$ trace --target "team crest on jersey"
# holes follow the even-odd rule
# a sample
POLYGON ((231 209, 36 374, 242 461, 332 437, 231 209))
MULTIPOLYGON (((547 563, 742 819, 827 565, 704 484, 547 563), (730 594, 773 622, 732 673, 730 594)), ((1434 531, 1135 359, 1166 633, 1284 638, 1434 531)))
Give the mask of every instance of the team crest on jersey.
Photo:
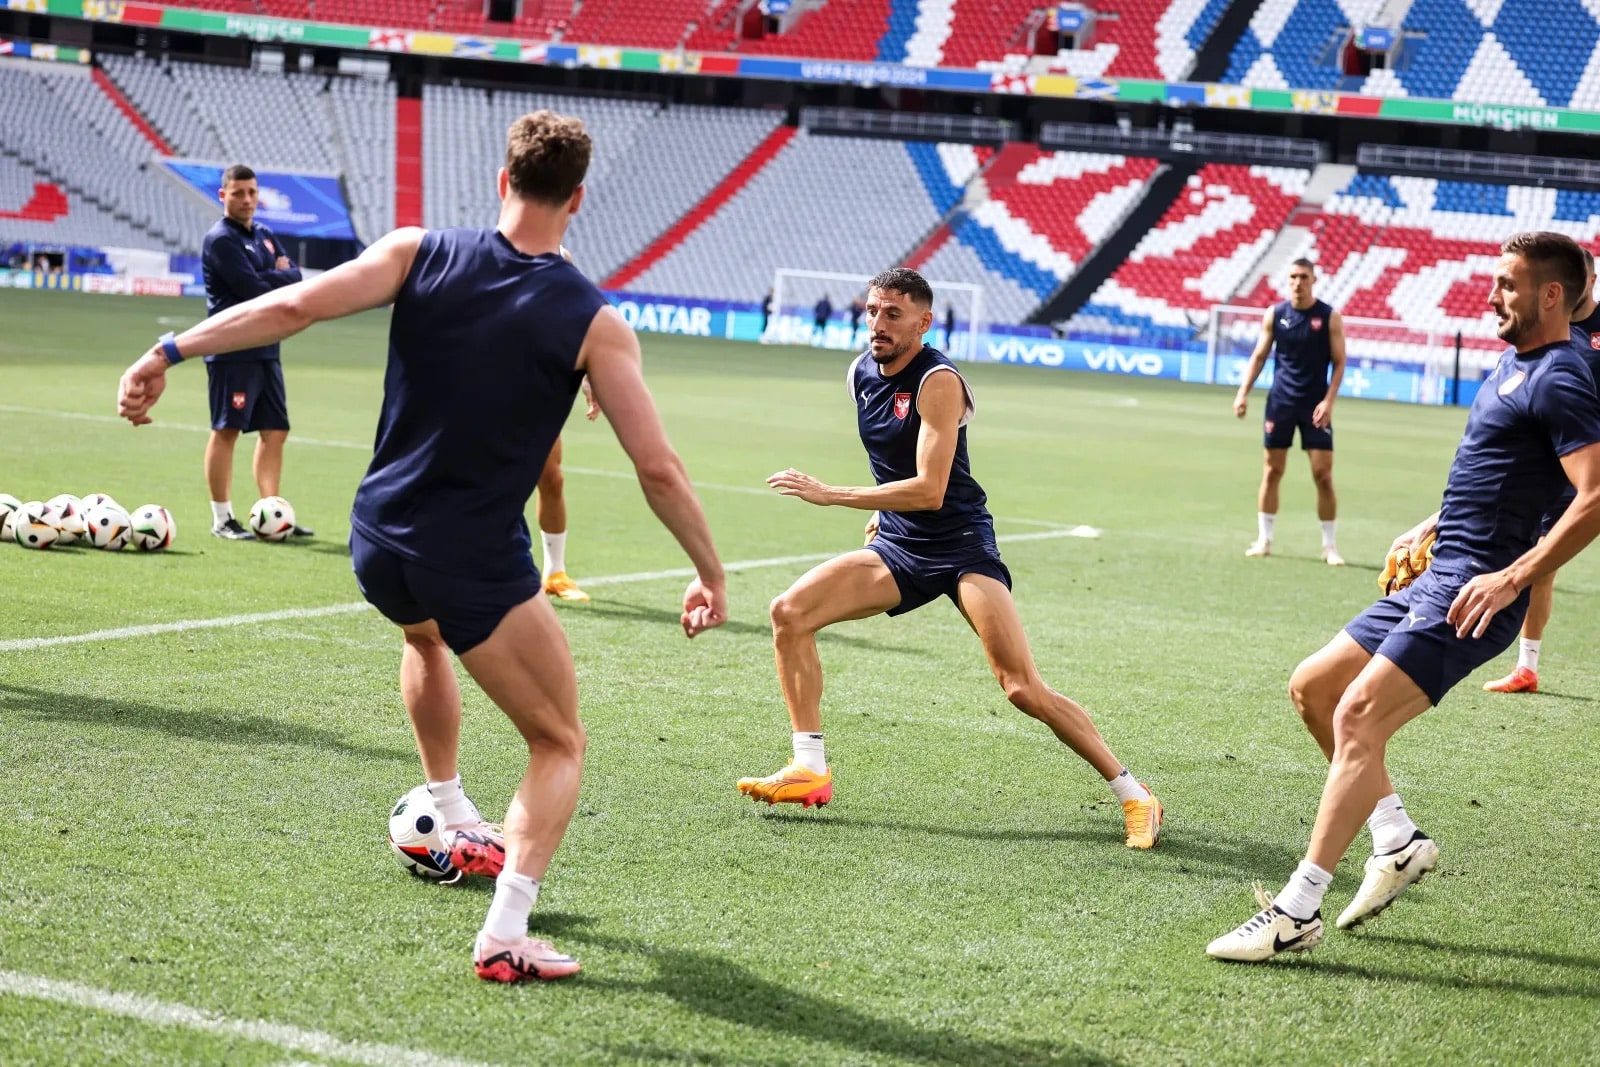
POLYGON ((1590 339, 1591 349, 1600 350, 1600 332, 1590 332, 1590 339))
POLYGON ((232 395, 232 405, 235 410, 243 410, 247 402, 247 394, 244 392, 234 392, 232 395))
POLYGON ((1315 332, 1321 330, 1324 323, 1323 319, 1319 317, 1314 317, 1309 320, 1310 329, 1315 332))
POLYGON ((266 250, 270 255, 275 253, 273 242, 269 239, 264 239, 263 244, 266 250))
POLYGON ((893 399, 893 410, 896 418, 903 420, 908 416, 911 400, 911 393, 895 393, 893 399))
POLYGON ((1499 395, 1505 396, 1511 393, 1523 382, 1526 377, 1525 372, 1519 370, 1505 381, 1498 386, 1497 391, 1499 395))

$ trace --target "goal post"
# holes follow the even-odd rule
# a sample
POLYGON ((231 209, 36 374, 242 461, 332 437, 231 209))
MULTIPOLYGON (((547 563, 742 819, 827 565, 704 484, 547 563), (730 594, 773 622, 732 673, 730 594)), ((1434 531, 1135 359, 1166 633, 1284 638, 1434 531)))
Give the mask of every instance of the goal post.
MULTIPOLYGON (((1434 404, 1448 403, 1457 363, 1457 336, 1440 328, 1411 326, 1401 321, 1343 316, 1347 364, 1344 389, 1358 395, 1434 404)), ((1238 385, 1260 333, 1264 308, 1217 304, 1211 308, 1207 333, 1206 383, 1238 385)), ((1480 378, 1483 370, 1492 365, 1504 345, 1495 338, 1463 337, 1459 363, 1464 377, 1480 378)), ((1271 359, 1257 385, 1271 386, 1271 359)))
MULTIPOLYGON (((778 267, 773 277, 771 314, 761 341, 768 344, 796 344, 858 351, 866 346, 866 327, 863 320, 853 332, 850 325, 851 302, 858 297, 865 299, 866 287, 872 276, 778 267), (821 334, 816 330, 816 308, 825 296, 832 308, 821 334)), ((925 339, 954 359, 971 360, 979 354, 981 333, 986 329, 984 287, 970 283, 927 279, 934 293, 933 324, 925 339), (945 323, 948 310, 954 312, 954 336, 946 337, 945 323)))

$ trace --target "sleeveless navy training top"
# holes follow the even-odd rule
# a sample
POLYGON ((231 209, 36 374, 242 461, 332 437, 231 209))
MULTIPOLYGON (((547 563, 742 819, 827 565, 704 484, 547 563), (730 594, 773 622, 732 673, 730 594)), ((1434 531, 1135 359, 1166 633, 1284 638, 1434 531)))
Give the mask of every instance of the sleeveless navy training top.
POLYGON ((523 255, 496 229, 445 229, 426 233, 393 308, 384 395, 373 459, 356 495, 351 517, 354 528, 402 556, 441 572, 481 576, 515 571, 532 548, 524 513, 548 456, 570 413, 582 376, 574 367, 589 326, 605 301, 598 289, 559 254, 523 255))

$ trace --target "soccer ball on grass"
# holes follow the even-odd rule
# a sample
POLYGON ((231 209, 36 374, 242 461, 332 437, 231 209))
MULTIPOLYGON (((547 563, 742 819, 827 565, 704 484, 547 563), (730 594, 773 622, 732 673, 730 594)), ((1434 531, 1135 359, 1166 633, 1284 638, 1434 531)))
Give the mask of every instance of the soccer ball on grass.
POLYGON ((460 874, 453 866, 443 838, 444 822, 425 786, 416 787, 400 798, 389 816, 388 841, 402 867, 414 876, 432 880, 453 880, 460 874))
POLYGON ((290 503, 283 497, 273 496, 260 499, 251 508, 248 519, 249 527, 259 540, 275 542, 283 541, 292 535, 296 524, 295 513, 290 503))

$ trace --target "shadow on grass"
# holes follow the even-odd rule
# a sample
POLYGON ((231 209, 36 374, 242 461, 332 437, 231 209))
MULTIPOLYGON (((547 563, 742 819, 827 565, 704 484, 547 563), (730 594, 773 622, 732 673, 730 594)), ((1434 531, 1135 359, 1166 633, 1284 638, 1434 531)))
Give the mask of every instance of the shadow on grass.
MULTIPOLYGON (((841 813, 809 814, 778 809, 763 813, 761 817, 796 827, 814 827, 818 833, 829 829, 887 831, 982 842, 1035 843, 1077 842, 1121 849, 1122 824, 1119 817, 1088 814, 1084 818, 1096 820, 1094 826, 1022 828, 968 827, 859 818, 841 813)), ((1201 869, 1207 873, 1251 880, 1295 869, 1301 854, 1293 848, 1242 838, 1218 839, 1213 833, 1189 838, 1169 826, 1149 857, 1163 874, 1201 869)))
POLYGON ((1575 955, 1503 945, 1483 945, 1461 944, 1429 938, 1392 935, 1368 932, 1360 935, 1363 940, 1470 956, 1480 956, 1498 960, 1513 959, 1543 967, 1558 967, 1595 972, 1596 980, 1600 982, 1600 957, 1575 955))
MULTIPOLYGON (((584 976, 584 987, 658 995, 695 1014, 782 1037, 830 1045, 868 1056, 885 1056, 932 1064, 1045 1064, 1112 1065, 1119 1062, 1091 1050, 1055 1042, 1008 1042, 982 1039, 899 1020, 883 1019, 798 986, 825 986, 826 971, 783 972, 796 981, 788 985, 719 956, 677 948, 665 948, 582 933, 586 918, 551 914, 536 916, 536 927, 557 934, 565 927, 571 940, 648 958, 657 969, 653 978, 641 981, 584 976)), ((937 976, 920 973, 913 977, 919 984, 937 976)))
POLYGON ((150 703, 67 692, 57 692, 0 683, 0 709, 9 714, 25 714, 37 720, 66 723, 111 724, 206 742, 255 746, 277 744, 340 752, 361 757, 412 762, 416 758, 412 747, 392 748, 354 744, 332 731, 256 715, 224 715, 201 711, 190 711, 150 703))

